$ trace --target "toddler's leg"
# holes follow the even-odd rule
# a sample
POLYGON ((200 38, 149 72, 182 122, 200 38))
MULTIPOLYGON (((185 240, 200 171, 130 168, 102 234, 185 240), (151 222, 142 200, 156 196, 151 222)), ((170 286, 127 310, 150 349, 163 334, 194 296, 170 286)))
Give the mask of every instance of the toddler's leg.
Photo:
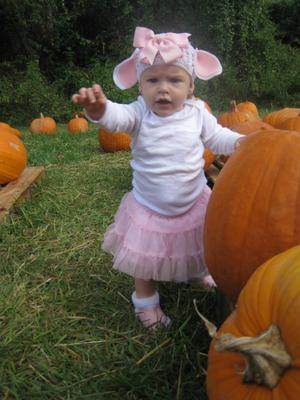
POLYGON ((135 279, 135 291, 132 295, 132 300, 135 310, 136 315, 145 327, 149 328, 154 329, 161 325, 165 326, 165 327, 169 325, 171 321, 170 318, 165 315, 161 309, 159 303, 159 295, 156 289, 156 283, 152 280, 148 281, 141 279, 135 279))

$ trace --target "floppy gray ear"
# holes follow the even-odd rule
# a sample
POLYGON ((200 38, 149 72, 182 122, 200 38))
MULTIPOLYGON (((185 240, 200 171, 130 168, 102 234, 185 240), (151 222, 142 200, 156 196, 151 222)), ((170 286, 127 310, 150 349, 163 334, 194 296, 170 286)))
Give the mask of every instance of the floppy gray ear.
POLYGON ((217 57, 210 53, 202 50, 196 50, 194 54, 194 70, 197 77, 203 80, 208 80, 222 73, 222 67, 220 62, 217 57))
POLYGON ((122 90, 127 89, 135 85, 137 81, 136 67, 135 64, 138 51, 138 49, 136 49, 131 56, 131 57, 125 60, 119 64, 114 68, 113 75, 113 79, 116 85, 122 90))

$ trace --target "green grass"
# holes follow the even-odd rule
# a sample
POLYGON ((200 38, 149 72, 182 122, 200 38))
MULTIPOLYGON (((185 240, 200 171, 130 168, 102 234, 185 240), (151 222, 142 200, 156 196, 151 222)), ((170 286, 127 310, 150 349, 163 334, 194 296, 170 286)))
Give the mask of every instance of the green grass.
POLYGON ((160 290, 163 307, 173 320, 172 328, 152 333, 142 328, 133 316, 130 295, 133 289, 133 283, 130 277, 112 270, 112 257, 101 250, 101 243, 105 230, 112 220, 123 194, 131 188, 130 152, 107 154, 100 151, 96 128, 91 129, 87 134, 69 135, 64 126, 60 126, 58 134, 51 136, 30 134, 23 128, 23 139, 29 152, 29 165, 45 165, 45 175, 33 190, 33 197, 21 205, 0 227, 0 398, 9 400, 88 399, 131 400, 206 399, 204 383, 208 348, 210 340, 193 306, 193 299, 198 300, 198 309, 217 324, 221 319, 222 298, 218 292, 208 292, 187 285, 161 284, 160 290))

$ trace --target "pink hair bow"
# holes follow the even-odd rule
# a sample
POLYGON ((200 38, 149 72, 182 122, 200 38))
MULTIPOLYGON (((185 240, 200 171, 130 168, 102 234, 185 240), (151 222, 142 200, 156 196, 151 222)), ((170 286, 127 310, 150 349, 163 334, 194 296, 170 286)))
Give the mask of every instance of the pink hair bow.
POLYGON ((163 59, 165 63, 171 63, 183 55, 182 48, 187 48, 189 45, 188 37, 191 35, 188 33, 183 33, 179 34, 173 33, 159 34, 155 35, 153 31, 147 28, 137 27, 135 31, 134 37, 133 46, 140 49, 139 58, 140 62, 152 65, 154 61, 157 54, 159 53, 163 59))

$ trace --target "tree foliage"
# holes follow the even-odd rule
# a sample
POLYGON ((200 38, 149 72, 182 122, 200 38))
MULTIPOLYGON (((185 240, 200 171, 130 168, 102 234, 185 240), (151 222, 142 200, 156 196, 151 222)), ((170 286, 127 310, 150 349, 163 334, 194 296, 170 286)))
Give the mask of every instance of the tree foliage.
MULTIPOLYGON (((80 86, 95 81, 100 82, 110 88, 109 97, 130 100, 130 95, 116 90, 108 79, 112 72, 113 65, 130 55, 132 51, 132 36, 136 26, 147 26, 156 32, 171 31, 192 33, 191 40, 194 46, 214 53, 221 59, 224 71, 222 75, 208 82, 197 82, 197 94, 220 108, 225 106, 233 96, 241 100, 246 98, 281 105, 296 105, 299 101, 299 72, 300 60, 299 37, 299 2, 295 0, 221 0, 211 1, 203 0, 43 0, 0 0, 1 23, 0 28, 0 70, 2 77, 0 84, 0 119, 7 118, 12 112, 16 103, 20 104, 23 98, 16 86, 23 88, 26 80, 33 79, 27 84, 28 88, 45 88, 45 93, 51 94, 56 106, 48 105, 50 110, 56 109, 59 118, 71 111, 70 94, 80 86), (34 64, 43 80, 43 84, 35 85, 36 75, 28 74, 28 68, 34 64), (99 76, 95 77, 92 72, 96 65, 99 76), (64 102, 68 104, 67 108, 61 106, 64 102)), ((13 119, 25 119, 25 108, 38 111, 40 106, 37 93, 33 96, 29 91, 28 95, 35 98, 36 107, 29 100, 13 119)))

